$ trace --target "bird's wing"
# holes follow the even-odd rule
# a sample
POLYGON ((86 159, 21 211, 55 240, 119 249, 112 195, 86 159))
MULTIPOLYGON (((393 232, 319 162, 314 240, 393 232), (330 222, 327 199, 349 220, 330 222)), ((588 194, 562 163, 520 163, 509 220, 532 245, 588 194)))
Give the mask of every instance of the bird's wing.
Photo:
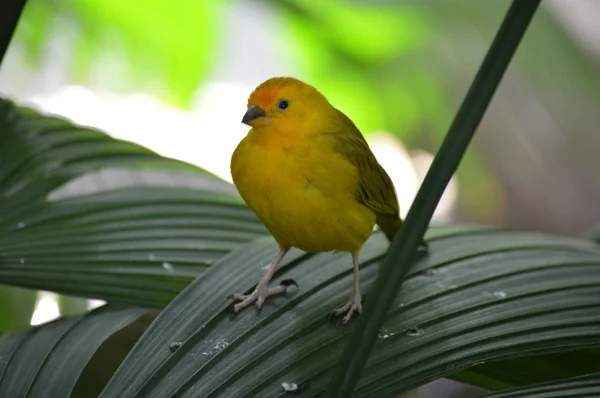
POLYGON ((349 119, 342 114, 344 121, 343 131, 340 132, 330 133, 333 140, 333 144, 334 150, 347 160, 358 170, 359 176, 359 182, 356 188, 357 199, 366 206, 373 210, 376 214, 385 215, 398 216, 399 211, 399 207, 393 184, 390 178, 386 172, 377 161, 364 138, 360 132, 349 119))

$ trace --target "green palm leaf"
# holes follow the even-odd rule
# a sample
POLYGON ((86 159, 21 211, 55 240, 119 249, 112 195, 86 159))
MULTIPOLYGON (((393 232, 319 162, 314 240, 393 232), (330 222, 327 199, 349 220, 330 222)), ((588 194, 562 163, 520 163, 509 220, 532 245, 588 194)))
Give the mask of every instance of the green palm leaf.
MULTIPOLYGON (((430 235, 431 253, 415 265, 389 315, 354 395, 358 397, 386 396, 405 391, 431 380, 450 375, 478 363, 589 347, 600 344, 600 301, 600 251, 593 243, 520 232, 504 232, 474 228, 435 228, 430 235)), ((303 396, 317 396, 323 393, 351 328, 339 326, 327 320, 328 311, 344 302, 351 286, 351 268, 348 256, 327 254, 307 255, 297 251, 291 253, 275 280, 294 278, 301 287, 296 294, 275 298, 258 314, 252 309, 230 318, 226 296, 234 291, 249 291, 278 248, 272 240, 264 238, 238 250, 223 258, 184 290, 159 316, 132 350, 101 396, 200 396, 271 397, 284 395, 283 381, 308 387, 303 396), (169 350, 171 343, 182 343, 175 353, 169 350)), ((384 238, 375 235, 363 250, 361 276, 368 301, 378 265, 388 247, 384 238)), ((516 361, 511 373, 519 374, 528 362, 516 361)), ((592 370, 600 358, 595 354, 585 366, 592 370)), ((569 363, 557 363, 558 371, 568 371, 569 363)))
POLYGON ((80 317, 63 319, 31 329, 7 334, 0 337, 0 397, 20 397, 24 396, 39 397, 65 397, 69 396, 85 366, 103 342, 113 334, 133 322, 146 311, 141 309, 121 309, 105 307, 80 317))
POLYGON ((98 131, 77 127, 61 119, 42 116, 3 100, 0 104, 0 253, 0 281, 10 284, 139 305, 164 306, 185 286, 208 265, 238 246, 266 232, 264 228, 233 192, 231 186, 200 170, 184 163, 161 157, 140 146, 112 139, 98 131))

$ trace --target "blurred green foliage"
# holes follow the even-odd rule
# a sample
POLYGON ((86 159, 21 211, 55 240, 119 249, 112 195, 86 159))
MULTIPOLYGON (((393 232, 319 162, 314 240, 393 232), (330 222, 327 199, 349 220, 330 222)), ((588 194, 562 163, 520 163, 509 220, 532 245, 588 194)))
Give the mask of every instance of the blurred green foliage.
POLYGON ((57 299, 60 315, 64 317, 69 316, 76 316, 84 314, 88 311, 88 300, 84 298, 66 296, 58 295, 57 299))
MULTIPOLYGON (((409 134, 414 131, 419 118, 427 115, 428 109, 421 108, 415 96, 416 92, 431 94, 418 89, 435 89, 430 78, 417 69, 397 68, 393 65, 410 59, 426 40, 431 28, 422 13, 412 7, 385 6, 381 7, 356 3, 349 4, 331 0, 319 2, 271 2, 279 7, 287 29, 287 41, 295 43, 288 51, 293 63, 300 66, 320 90, 327 94, 331 101, 348 113, 364 131, 391 130, 409 134), (388 104, 401 111, 392 113, 388 104)), ((431 97, 440 98, 440 93, 436 90, 431 97)))
MULTIPOLYGON (((98 63, 106 62, 108 56, 124 55, 125 74, 119 77, 113 74, 99 78, 109 88, 121 90, 132 90, 142 87, 163 97, 166 101, 181 106, 186 105, 209 71, 218 52, 218 38, 224 2, 181 0, 174 2, 133 0, 129 1, 111 0, 32 0, 27 3, 17 35, 17 40, 25 45, 30 60, 37 60, 44 44, 51 34, 65 33, 74 51, 72 72, 78 80, 85 80, 95 70, 98 63)), ((106 74, 114 71, 107 67, 106 74)))
POLYGON ((37 291, 9 286, 0 286, 0 333, 14 330, 25 329, 29 327, 31 319, 37 299, 37 291))
MULTIPOLYGON (((363 2, 346 0, 303 1, 299 0, 254 0, 242 6, 262 5, 268 7, 278 21, 277 53, 290 65, 295 65, 301 78, 317 86, 366 133, 383 130, 393 133, 409 147, 419 147, 435 153, 500 21, 509 6, 509 0, 489 2, 478 0, 416 0, 363 2)), ((102 0, 29 0, 16 36, 16 41, 26 48, 30 60, 35 61, 52 35, 60 33, 70 41, 72 54, 71 75, 76 82, 92 82, 102 88, 117 91, 146 91, 180 107, 189 106, 195 92, 222 63, 224 45, 233 10, 243 2, 180 0, 174 2, 102 0), (115 59, 122 67, 114 67, 115 59)), ((514 117, 515 99, 521 91, 552 117, 561 134, 570 136, 561 150, 579 166, 593 169, 600 167, 596 154, 600 139, 591 129, 600 122, 596 110, 600 104, 600 83, 597 66, 582 47, 548 11, 548 7, 541 7, 510 68, 475 140, 458 171, 460 186, 460 214, 463 219, 496 224, 506 223, 506 192, 512 170, 499 167, 497 163, 521 164, 523 169, 535 167, 536 145, 521 152, 498 151, 489 158, 497 137, 505 135, 507 140, 520 141, 546 126, 514 117)), ((589 177, 600 192, 600 176, 594 175, 589 177)), ((530 189, 527 184, 509 189, 530 189)))

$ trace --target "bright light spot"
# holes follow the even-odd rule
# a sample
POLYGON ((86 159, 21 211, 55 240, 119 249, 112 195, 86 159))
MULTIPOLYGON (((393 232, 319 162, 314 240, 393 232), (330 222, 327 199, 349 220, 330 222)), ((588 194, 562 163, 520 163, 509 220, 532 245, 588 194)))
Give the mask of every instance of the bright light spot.
MULTIPOLYGON (((439 202, 434 214, 434 220, 439 221, 449 221, 451 214, 451 212, 458 200, 458 182, 455 174, 451 179, 439 202)), ((413 163, 418 177, 419 185, 421 184, 434 159, 434 155, 426 151, 420 150, 415 150, 412 154, 413 163)))
POLYGON ((93 299, 89 299, 88 302, 88 307, 87 305, 88 310, 92 310, 101 306, 105 305, 107 303, 103 300, 93 299))
POLYGON ((31 319, 30 324, 33 325, 39 325, 53 320, 59 317, 59 308, 57 300, 57 296, 55 293, 43 291, 38 292, 38 296, 34 312, 31 319))
POLYGON ((104 131, 116 138, 138 143, 164 156, 175 158, 198 166, 226 180, 231 182, 229 167, 231 154, 239 142, 245 135, 249 128, 241 123, 251 88, 242 84, 222 82, 214 82, 203 85, 194 103, 195 113, 167 107, 155 98, 144 94, 120 95, 109 93, 96 93, 83 87, 70 86, 52 95, 30 98, 32 102, 46 112, 57 114, 68 118, 77 124, 94 127, 104 131))
POLYGON ((198 158, 203 160, 204 168, 214 173, 228 182, 232 182, 230 171, 230 160, 234 150, 249 130, 249 127, 240 122, 246 110, 248 97, 254 88, 246 85, 221 82, 214 82, 203 86, 195 102, 198 117, 202 121, 198 138, 202 143, 195 148, 198 158))
MULTIPOLYGON (((414 151, 411 157, 398 139, 389 133, 373 133, 366 136, 369 144, 379 163, 384 167, 394 184, 400 206, 401 217, 405 217, 428 170, 433 160, 433 155, 425 151, 420 150, 414 151)), ((448 220, 451 211, 457 199, 458 189, 454 176, 442 197, 434 214, 434 221, 448 220)))
POLYGON ((171 273, 175 271, 173 265, 168 262, 164 262, 163 261, 162 266, 166 271, 171 272, 171 273))
POLYGON ((387 133, 378 132, 367 135, 367 139, 370 147, 377 160, 386 171, 392 180, 396 191, 400 207, 400 215, 404 218, 416 194, 418 186, 417 176, 408 153, 398 139, 387 133))

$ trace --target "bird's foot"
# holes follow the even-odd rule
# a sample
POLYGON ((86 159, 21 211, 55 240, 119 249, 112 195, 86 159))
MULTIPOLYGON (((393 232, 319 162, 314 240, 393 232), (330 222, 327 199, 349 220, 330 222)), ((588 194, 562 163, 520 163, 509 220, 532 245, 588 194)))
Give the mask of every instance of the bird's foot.
POLYGON ((354 314, 360 314, 362 310, 361 300, 361 296, 360 292, 354 292, 349 300, 344 306, 333 311, 334 316, 338 316, 344 314, 345 315, 340 323, 344 324, 348 323, 354 314))
POLYGON ((254 291, 250 295, 234 294, 230 296, 235 301, 240 301, 233 306, 233 311, 236 313, 248 306, 254 303, 256 308, 260 309, 264 303, 267 297, 284 293, 290 285, 298 286, 294 280, 290 279, 286 279, 281 282, 280 285, 274 288, 270 288, 265 284, 259 283, 254 291))

